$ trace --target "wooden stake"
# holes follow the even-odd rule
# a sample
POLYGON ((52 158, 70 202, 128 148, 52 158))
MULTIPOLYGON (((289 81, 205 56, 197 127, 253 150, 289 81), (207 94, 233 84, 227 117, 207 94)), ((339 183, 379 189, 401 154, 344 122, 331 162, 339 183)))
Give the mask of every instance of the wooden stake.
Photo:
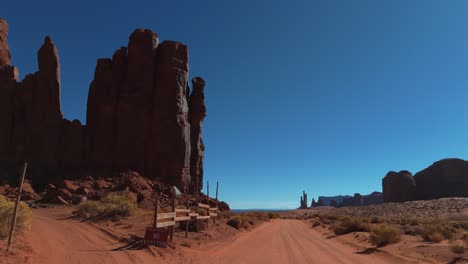
MULTIPOLYGON (((172 189, 172 212, 175 212, 175 200, 176 194, 174 189, 172 189)), ((170 238, 171 242, 173 242, 174 232, 175 229, 174 226, 171 226, 170 229, 171 233, 170 234, 170 238)))
MULTIPOLYGON (((217 180, 216 185, 216 191, 215 204, 215 208, 218 208, 218 191, 219 183, 217 180)), ((216 217, 214 217, 213 223, 216 224, 216 217)), ((218 211, 215 212, 218 213, 218 211)))
MULTIPOLYGON (((191 220, 187 220, 186 223, 185 238, 188 238, 189 222, 191 220)), ((186 206, 189 211, 190 209, 189 202, 189 196, 187 192, 186 193, 186 206)), ((187 214, 187 216, 190 216, 190 211, 187 214)))
POLYGON ((154 210, 154 211, 153 228, 156 229, 157 227, 157 219, 158 203, 158 195, 159 194, 155 193, 154 210))
POLYGON ((216 200, 218 200, 218 189, 219 183, 217 180, 216 189, 216 200))
POLYGON ((27 163, 24 163, 22 174, 22 175, 19 186, 17 199, 16 201, 14 210, 13 215, 12 223, 9 235, 7 250, 8 251, 10 251, 13 237, 14 229, 16 224, 17 218, 18 206, 20 201, 23 185, 24 180, 27 167, 27 163))
POLYGON ((209 181, 207 181, 207 205, 209 205, 209 181))

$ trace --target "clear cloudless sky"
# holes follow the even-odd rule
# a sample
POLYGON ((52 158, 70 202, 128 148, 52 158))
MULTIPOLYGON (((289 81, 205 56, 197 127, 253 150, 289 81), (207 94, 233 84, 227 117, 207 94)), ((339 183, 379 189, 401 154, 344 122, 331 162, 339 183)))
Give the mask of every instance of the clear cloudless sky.
POLYGON ((468 1, 398 0, 318 0, 154 1, 88 0, 72 1, 56 0, 26 1, 16 0, 3 2, 0 15, 10 23, 9 42, 12 54, 12 63, 20 69, 21 78, 37 69, 37 51, 46 35, 50 35, 58 48, 62 75, 62 110, 67 119, 78 119, 85 123, 87 94, 97 58, 110 57, 118 47, 127 45, 129 35, 135 28, 148 28, 158 33, 160 40, 178 40, 190 47, 190 77, 201 76, 206 79, 206 101, 208 114, 203 127, 205 146, 205 179, 210 181, 212 195, 216 180, 220 181, 220 199, 225 200, 234 208, 293 208, 299 206, 299 197, 304 189, 310 196, 381 192, 381 179, 390 170, 406 169, 416 173, 440 159, 449 157, 468 158, 468 1))

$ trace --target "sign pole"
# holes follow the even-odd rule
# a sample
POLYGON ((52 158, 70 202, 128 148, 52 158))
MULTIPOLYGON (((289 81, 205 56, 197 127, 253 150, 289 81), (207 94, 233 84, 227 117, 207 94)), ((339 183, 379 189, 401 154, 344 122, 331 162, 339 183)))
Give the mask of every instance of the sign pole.
POLYGON ((14 229, 16 224, 17 218, 18 206, 20 201, 23 185, 26 171, 27 167, 27 162, 25 162, 23 167, 22 176, 19 184, 18 193, 17 197, 13 214, 13 218, 9 235, 7 250, 8 251, 10 251, 13 237, 14 229))

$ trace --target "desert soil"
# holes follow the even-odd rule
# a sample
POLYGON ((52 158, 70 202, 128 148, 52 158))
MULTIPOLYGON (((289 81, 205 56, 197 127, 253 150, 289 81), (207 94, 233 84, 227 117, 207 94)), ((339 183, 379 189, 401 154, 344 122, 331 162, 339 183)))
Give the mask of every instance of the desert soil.
POLYGON ((47 208, 33 210, 32 231, 27 233, 26 240, 32 246, 32 263, 45 263, 49 264, 64 263, 152 263, 159 261, 166 263, 300 263, 405 263, 404 259, 399 259, 392 255, 376 253, 372 254, 359 254, 359 250, 337 240, 328 238, 321 232, 312 228, 302 220, 275 220, 262 224, 250 231, 243 231, 224 240, 218 240, 197 246, 189 247, 178 246, 176 250, 168 248, 169 253, 152 248, 140 249, 131 249, 127 244, 119 242, 112 236, 92 224, 65 217, 70 214, 62 209, 47 208))
POLYGON ((210 250, 196 250, 186 249, 184 253, 190 261, 185 263, 273 263, 283 264, 292 263, 406 263, 405 260, 386 254, 357 254, 360 252, 351 247, 325 237, 320 232, 310 228, 311 227, 302 221, 296 220, 275 220, 264 224, 259 227, 251 231, 242 234, 230 241, 209 245, 210 250))

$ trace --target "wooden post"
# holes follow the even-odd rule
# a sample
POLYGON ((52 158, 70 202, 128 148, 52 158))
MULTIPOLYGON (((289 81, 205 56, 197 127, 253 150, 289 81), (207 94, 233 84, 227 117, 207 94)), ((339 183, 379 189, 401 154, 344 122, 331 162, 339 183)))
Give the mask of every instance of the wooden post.
MULTIPOLYGON (((207 204, 209 208, 209 206, 209 181, 207 181, 207 204)), ((205 209, 207 210, 207 214, 209 217, 210 211, 209 213, 209 209, 210 208, 205 209)), ((204 223, 209 223, 209 219, 208 219, 204 221, 206 222, 204 223)))
POLYGON ((156 229, 157 227, 157 219, 158 203, 158 195, 156 191, 155 193, 154 207, 154 211, 153 228, 156 229))
MULTIPOLYGON (((216 185, 216 189, 215 204, 215 208, 218 208, 218 191, 219 183, 217 180, 216 185)), ((214 217, 213 223, 216 224, 216 217, 214 217)), ((216 213, 218 213, 217 210, 216 213)))
MULTIPOLYGON (((186 221, 186 227, 185 234, 185 238, 188 238, 188 233, 189 227, 190 217, 189 220, 186 221)), ((189 196, 187 192, 186 193, 186 206, 189 211, 190 209, 189 202, 189 196)), ((187 216, 190 216, 190 211, 187 214, 187 216)))
POLYGON ((27 167, 27 162, 25 162, 23 168, 21 179, 19 184, 18 193, 13 214, 13 217, 10 231, 9 236, 8 242, 7 251, 10 251, 13 237, 14 229, 16 224, 17 218, 18 206, 20 201, 23 185, 24 180, 27 167))
MULTIPOLYGON (((172 187, 172 212, 175 212, 175 202, 176 194, 174 189, 172 187)), ((174 233, 175 229, 175 226, 171 226, 170 229, 171 233, 170 234, 170 241, 173 242, 174 233)))
POLYGON ((209 205, 209 181, 207 181, 207 205, 209 205))

